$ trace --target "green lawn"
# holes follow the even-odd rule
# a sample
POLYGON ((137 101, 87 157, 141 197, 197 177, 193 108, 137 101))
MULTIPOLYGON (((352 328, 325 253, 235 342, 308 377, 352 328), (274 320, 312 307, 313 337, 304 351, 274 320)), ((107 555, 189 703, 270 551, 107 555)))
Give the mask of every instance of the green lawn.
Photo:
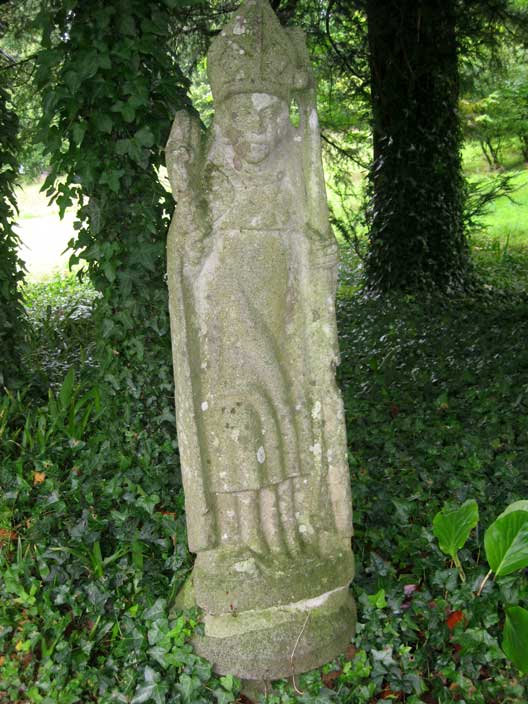
POLYGON ((40 192, 40 183, 23 184, 17 192, 19 212, 18 223, 18 231, 22 244, 20 251, 21 256, 26 264, 29 280, 42 280, 67 270, 69 254, 64 253, 69 241, 75 234, 73 227, 74 212, 67 213, 63 220, 60 220, 57 205, 48 205, 48 200, 44 194, 40 192))

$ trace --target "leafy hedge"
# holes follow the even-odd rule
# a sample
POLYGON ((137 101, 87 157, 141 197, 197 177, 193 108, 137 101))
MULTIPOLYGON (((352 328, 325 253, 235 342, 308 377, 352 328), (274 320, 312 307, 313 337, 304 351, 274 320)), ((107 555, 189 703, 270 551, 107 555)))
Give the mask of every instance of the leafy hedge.
POLYGON ((164 162, 164 147, 175 111, 189 105, 186 93, 188 85, 169 46, 169 27, 176 0, 156 0, 146 3, 140 0, 94 0, 88 3, 77 0, 53 0, 39 13, 43 48, 37 56, 37 85, 42 94, 43 108, 40 136, 50 157, 51 171, 43 186, 63 211, 68 207, 77 207, 76 238, 71 243, 76 253, 71 263, 83 262, 95 287, 102 295, 97 304, 98 327, 98 354, 107 389, 127 394, 139 401, 138 408, 162 416, 172 413, 172 381, 165 255, 165 238, 174 202, 159 180, 159 170, 164 162))
POLYGON ((25 325, 20 285, 24 276, 24 266, 18 254, 19 239, 14 228, 15 219, 17 211, 15 189, 18 172, 18 120, 9 103, 10 97, 5 87, 0 85, 0 389, 5 385, 11 386, 21 382, 20 364, 24 341, 25 325))

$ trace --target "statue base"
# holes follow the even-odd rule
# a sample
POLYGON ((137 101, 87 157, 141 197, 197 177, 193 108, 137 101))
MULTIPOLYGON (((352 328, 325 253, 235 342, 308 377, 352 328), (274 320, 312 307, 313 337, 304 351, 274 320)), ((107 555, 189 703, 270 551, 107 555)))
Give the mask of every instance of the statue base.
MULTIPOLYGON (((268 681, 285 678, 320 667, 345 651, 354 633, 356 618, 355 604, 347 584, 313 598, 266 608, 229 613, 203 615, 204 633, 194 635, 192 642, 196 652, 211 663, 215 672, 222 675, 232 674, 244 680, 268 681)), ((191 578, 178 597, 177 606, 183 608, 197 607, 191 578)))

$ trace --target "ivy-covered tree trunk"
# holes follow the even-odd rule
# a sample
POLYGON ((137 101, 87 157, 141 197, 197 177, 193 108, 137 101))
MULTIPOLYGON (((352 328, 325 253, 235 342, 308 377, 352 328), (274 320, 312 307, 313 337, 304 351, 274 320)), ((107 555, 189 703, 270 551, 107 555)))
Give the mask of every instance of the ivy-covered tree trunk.
POLYGON ((384 291, 393 289, 410 290, 429 288, 451 290, 466 285, 469 269, 469 256, 463 223, 464 185, 461 166, 461 134, 457 109, 459 91, 457 57, 455 0, 368 0, 367 9, 370 54, 373 120, 374 160, 371 172, 370 245, 367 263, 367 280, 370 287, 384 291))
POLYGON ((18 119, 9 104, 9 94, 5 87, 0 86, 0 389, 5 386, 16 386, 21 380, 21 355, 25 334, 25 322, 20 285, 24 275, 24 266, 18 255, 19 238, 14 229, 16 206, 15 186, 18 174, 17 141, 18 119))
POLYGON ((47 9, 41 13, 44 49, 39 56, 37 79, 43 93, 42 138, 51 157, 52 170, 44 185, 63 210, 78 201, 74 262, 85 262, 92 281, 102 295, 98 307, 100 326, 99 361, 109 388, 125 392, 156 408, 159 415, 172 413, 172 381, 165 256, 166 234, 174 202, 158 178, 158 169, 164 164, 164 147, 175 111, 188 105, 186 94, 188 83, 182 74, 169 47, 169 27, 174 0, 68 0, 55 0, 53 12, 47 9), (160 392, 165 401, 160 409, 160 392))

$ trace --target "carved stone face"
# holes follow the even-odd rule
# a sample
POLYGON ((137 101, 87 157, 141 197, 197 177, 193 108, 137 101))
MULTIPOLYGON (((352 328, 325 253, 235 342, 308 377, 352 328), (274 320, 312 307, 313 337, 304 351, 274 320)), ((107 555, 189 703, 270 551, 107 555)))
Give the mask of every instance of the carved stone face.
POLYGON ((217 121, 225 135, 234 148, 235 154, 240 160, 253 164, 257 164, 265 160, 283 139, 288 130, 289 124, 289 115, 287 103, 278 97, 262 93, 248 93, 235 95, 222 102, 217 109, 217 121))

